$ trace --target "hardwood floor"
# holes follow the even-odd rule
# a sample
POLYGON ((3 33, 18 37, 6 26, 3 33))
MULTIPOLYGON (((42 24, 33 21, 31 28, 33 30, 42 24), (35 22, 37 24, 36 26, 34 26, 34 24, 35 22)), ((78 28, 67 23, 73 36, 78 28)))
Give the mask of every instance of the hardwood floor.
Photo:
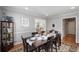
POLYGON ((63 37, 63 41, 61 41, 65 44, 72 46, 73 48, 76 47, 77 47, 75 36, 76 35, 70 34, 68 34, 63 37))
POLYGON ((21 52, 19 51, 23 50, 23 44, 21 43, 19 44, 13 46, 15 47, 11 48, 12 49, 8 51, 10 52, 21 52))

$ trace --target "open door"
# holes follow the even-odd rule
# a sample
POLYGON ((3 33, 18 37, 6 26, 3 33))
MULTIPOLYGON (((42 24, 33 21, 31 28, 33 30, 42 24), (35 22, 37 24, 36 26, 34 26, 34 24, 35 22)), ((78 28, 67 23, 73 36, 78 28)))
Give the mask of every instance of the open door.
POLYGON ((64 35, 71 34, 76 35, 76 19, 74 18, 67 18, 69 19, 64 19, 64 35))
POLYGON ((64 23, 63 27, 64 33, 64 37, 63 41, 65 44, 72 45, 74 44, 75 46, 76 42, 76 18, 75 17, 73 18, 68 18, 63 20, 63 25, 64 23))

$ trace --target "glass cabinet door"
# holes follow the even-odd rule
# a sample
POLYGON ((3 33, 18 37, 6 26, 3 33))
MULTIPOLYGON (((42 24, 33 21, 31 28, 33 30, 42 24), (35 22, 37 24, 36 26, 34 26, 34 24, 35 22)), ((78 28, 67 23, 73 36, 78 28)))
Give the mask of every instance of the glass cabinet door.
POLYGON ((6 22, 2 22, 2 34, 1 32, 2 38, 2 45, 4 48, 7 44, 6 42, 7 40, 7 27, 5 26, 7 26, 6 22))
POLYGON ((12 41, 13 39, 13 33, 12 28, 13 30, 12 23, 7 23, 7 43, 8 45, 14 41, 12 41))

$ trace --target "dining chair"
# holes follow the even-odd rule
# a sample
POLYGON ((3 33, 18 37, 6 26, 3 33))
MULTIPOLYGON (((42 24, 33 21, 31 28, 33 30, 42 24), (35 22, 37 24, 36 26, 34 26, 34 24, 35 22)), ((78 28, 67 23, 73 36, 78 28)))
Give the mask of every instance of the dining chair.
POLYGON ((42 50, 43 51, 44 49, 45 52, 49 52, 49 43, 48 42, 43 45, 42 46, 40 49, 40 52, 42 50))
POLYGON ((51 49, 50 44, 51 46, 51 40, 50 42, 51 37, 48 37, 47 41, 48 42, 44 44, 40 47, 39 51, 51 52, 50 51, 50 47, 51 49))
POLYGON ((52 42, 53 36, 47 38, 47 42, 44 46, 44 48, 46 52, 50 52, 50 48, 52 50, 53 49, 52 44, 52 42))
POLYGON ((56 34, 56 36, 53 41, 53 49, 57 50, 56 51, 56 53, 59 47, 60 49, 61 43, 61 35, 60 34, 56 34))
POLYGON ((53 36, 49 37, 48 38, 48 42, 49 40, 48 46, 48 50, 49 48, 52 53, 53 51, 53 49, 55 49, 57 53, 57 44, 58 40, 57 42, 58 37, 53 38, 55 37, 53 36))
POLYGON ((21 36, 23 44, 24 52, 31 52, 35 51, 35 48, 34 47, 29 45, 27 42, 27 39, 29 38, 24 38, 21 36))
POLYGON ((57 47, 60 48, 61 44, 61 34, 56 35, 58 36, 58 43, 57 47))
POLYGON ((52 42, 53 44, 52 43, 53 49, 55 49, 57 53, 57 46, 58 38, 56 36, 52 42))
POLYGON ((46 48, 48 52, 52 51, 53 49, 53 45, 52 47, 53 43, 53 41, 52 43, 54 36, 50 36, 52 37, 48 37, 47 42, 47 47, 46 48))

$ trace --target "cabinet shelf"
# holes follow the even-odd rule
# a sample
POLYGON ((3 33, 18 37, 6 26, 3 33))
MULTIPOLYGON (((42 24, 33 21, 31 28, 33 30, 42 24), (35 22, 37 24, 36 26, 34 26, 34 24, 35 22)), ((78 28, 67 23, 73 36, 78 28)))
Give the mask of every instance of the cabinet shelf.
POLYGON ((13 47, 14 43, 14 22, 2 21, 0 21, 0 48, 1 46, 0 51, 8 51, 13 47))

